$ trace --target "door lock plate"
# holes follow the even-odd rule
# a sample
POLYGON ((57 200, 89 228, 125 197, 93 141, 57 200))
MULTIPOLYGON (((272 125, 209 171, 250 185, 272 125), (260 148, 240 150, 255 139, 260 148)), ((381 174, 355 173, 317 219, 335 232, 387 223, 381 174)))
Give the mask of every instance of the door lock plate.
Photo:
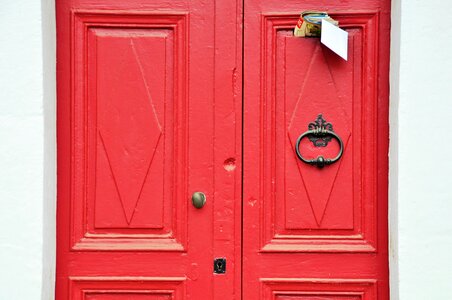
POLYGON ((226 258, 218 258, 214 259, 214 274, 224 274, 226 271, 226 258))

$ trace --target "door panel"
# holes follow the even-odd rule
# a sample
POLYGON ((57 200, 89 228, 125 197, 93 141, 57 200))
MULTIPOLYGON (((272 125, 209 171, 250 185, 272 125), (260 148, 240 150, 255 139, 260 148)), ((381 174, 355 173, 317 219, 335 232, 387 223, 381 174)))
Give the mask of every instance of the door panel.
POLYGON ((294 300, 367 300, 376 299, 376 290, 375 281, 369 280, 353 280, 307 279, 305 280, 263 279, 263 299, 294 300))
MULTIPOLYGON (((372 87, 375 76, 373 67, 362 70, 361 65, 375 66, 376 58, 373 48, 365 44, 374 44, 376 40, 375 23, 376 14, 349 13, 344 15, 332 14, 340 23, 342 27, 349 28, 349 60, 345 61, 319 43, 319 39, 293 38, 293 24, 297 16, 264 16, 265 33, 263 76, 263 82, 268 88, 263 96, 262 105, 271 109, 266 110, 262 127, 262 142, 264 146, 261 151, 263 173, 260 182, 264 191, 264 216, 270 216, 262 226, 265 232, 263 251, 345 251, 350 252, 374 250, 376 229, 375 214, 376 203, 371 191, 375 189, 375 165, 366 163, 375 155, 375 121, 375 104, 372 89, 363 89, 363 85, 372 87), (319 123, 326 120, 343 141, 344 153, 339 162, 321 169, 303 164, 294 154, 294 146, 299 135, 308 130, 308 125, 319 123), (363 34, 367 36, 366 41, 362 39, 363 34)), ((320 155, 333 158, 339 150, 339 144, 333 139, 324 147, 317 147, 308 139, 303 139, 300 145, 302 155, 312 159, 320 155)))
POLYGON ((142 278, 138 279, 128 278, 71 278, 70 283, 70 297, 64 299, 85 300, 128 300, 132 299, 141 300, 158 300, 183 299, 184 295, 184 284, 185 278, 142 278))
POLYGON ((187 181, 183 166, 187 164, 187 132, 186 120, 182 116, 186 116, 187 105, 185 92, 177 86, 177 82, 185 83, 187 62, 185 53, 187 15, 138 15, 124 13, 119 16, 99 11, 95 13, 74 12, 74 19, 74 60, 74 82, 86 83, 86 88, 74 88, 73 150, 74 160, 74 177, 80 179, 73 182, 74 229, 76 233, 73 248, 78 249, 110 250, 155 249, 163 251, 185 250, 186 246, 187 218, 187 181))
POLYGON ((217 5, 208 1, 123 1, 115 0, 95 1, 57 0, 58 78, 58 136, 57 299, 100 299, 231 299, 240 294, 241 205, 240 201, 241 169, 241 2, 228 1, 217 5), (227 257, 227 274, 213 275, 213 260, 217 257, 227 257), (197 191, 205 193, 208 201, 202 209, 196 209, 191 203, 191 194, 197 191), (229 32, 221 32, 220 24, 228 24, 229 32))
MULTIPOLYGON (((388 299, 387 216, 387 142, 389 1, 377 1, 337 3, 329 7, 319 6, 315 2, 299 4, 267 0, 268 1, 245 1, 244 78, 244 159, 243 238, 243 298, 248 299, 378 299, 388 299), (292 35, 301 11, 314 8, 328 11, 349 34, 347 62, 322 45, 318 38, 299 38, 292 35), (299 135, 325 121, 343 141, 343 155, 337 163, 320 168, 303 163, 296 155, 295 145, 299 135)), ((327 158, 335 157, 339 150, 339 144, 334 140, 317 142, 306 138, 301 141, 299 149, 305 158, 314 159, 320 155, 327 158)))

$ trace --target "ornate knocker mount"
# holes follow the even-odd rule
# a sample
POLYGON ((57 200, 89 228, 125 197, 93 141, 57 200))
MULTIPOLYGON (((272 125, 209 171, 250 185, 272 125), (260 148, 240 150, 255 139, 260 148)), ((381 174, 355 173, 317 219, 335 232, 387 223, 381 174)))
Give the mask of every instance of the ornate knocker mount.
POLYGON ((308 123, 308 130, 299 136, 296 142, 295 149, 297 155, 300 160, 308 164, 317 166, 318 168, 322 168, 326 165, 332 164, 338 161, 341 157, 343 153, 343 143, 341 139, 333 130, 333 125, 325 120, 321 114, 319 114, 314 122, 308 123), (315 147, 326 147, 333 138, 337 140, 340 146, 340 150, 336 157, 332 158, 324 158, 323 156, 319 156, 314 159, 306 159, 300 154, 299 148, 301 140, 306 137, 313 143, 315 147))

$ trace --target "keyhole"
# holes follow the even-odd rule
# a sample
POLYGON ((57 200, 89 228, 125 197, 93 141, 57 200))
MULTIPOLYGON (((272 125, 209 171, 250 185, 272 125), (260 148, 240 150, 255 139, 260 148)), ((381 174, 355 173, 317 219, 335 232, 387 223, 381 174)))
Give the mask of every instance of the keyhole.
POLYGON ((224 274, 226 271, 226 259, 224 258, 218 258, 214 260, 214 273, 219 274, 224 274))

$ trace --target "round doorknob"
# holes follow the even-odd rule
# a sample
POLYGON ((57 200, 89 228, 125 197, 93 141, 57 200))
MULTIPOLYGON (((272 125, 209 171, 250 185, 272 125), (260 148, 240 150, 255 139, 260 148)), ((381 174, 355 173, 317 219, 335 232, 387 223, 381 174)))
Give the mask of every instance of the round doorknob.
POLYGON ((200 192, 194 192, 192 196, 192 203, 195 208, 199 209, 203 207, 205 205, 206 201, 206 197, 204 193, 200 192))

